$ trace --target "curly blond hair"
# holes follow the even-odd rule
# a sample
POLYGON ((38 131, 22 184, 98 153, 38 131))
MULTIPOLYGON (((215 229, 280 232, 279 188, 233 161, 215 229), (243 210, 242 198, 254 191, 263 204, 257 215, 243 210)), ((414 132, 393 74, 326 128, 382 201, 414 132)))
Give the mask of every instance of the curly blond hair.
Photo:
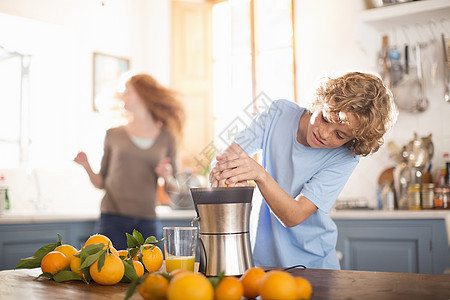
POLYGON ((366 156, 377 151, 384 142, 383 135, 394 125, 397 115, 397 109, 395 105, 391 91, 383 85, 382 79, 372 74, 356 72, 349 72, 337 78, 329 78, 316 90, 316 97, 314 101, 311 105, 311 111, 324 110, 328 115, 333 116, 330 121, 337 123, 348 123, 348 119, 344 116, 351 114, 356 118, 358 125, 353 131, 355 138, 346 144, 354 155, 366 156))
POLYGON ((128 81, 135 89, 138 94, 142 99, 155 120, 161 122, 166 129, 176 138, 181 138, 185 119, 185 112, 182 103, 178 100, 175 92, 159 84, 154 78, 147 74, 139 74, 131 77, 128 81))

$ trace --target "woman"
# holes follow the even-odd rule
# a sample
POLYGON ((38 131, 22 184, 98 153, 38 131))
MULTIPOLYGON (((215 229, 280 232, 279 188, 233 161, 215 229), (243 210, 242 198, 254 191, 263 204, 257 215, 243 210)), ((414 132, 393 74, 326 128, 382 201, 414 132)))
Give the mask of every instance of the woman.
POLYGON ((182 105, 176 98, 174 92, 162 86, 153 78, 146 74, 140 74, 132 77, 127 81, 123 95, 124 107, 131 115, 127 125, 109 129, 106 134, 100 172, 97 174, 93 172, 84 152, 79 152, 74 161, 84 167, 93 185, 97 188, 106 190, 101 205, 101 213, 100 218, 96 225, 96 231, 109 237, 117 249, 127 249, 126 233, 132 233, 134 229, 138 230, 145 238, 151 235, 161 237, 162 233, 161 224, 155 214, 157 183, 158 177, 163 177, 167 184, 177 171, 176 156, 176 141, 181 135, 185 117, 182 105))

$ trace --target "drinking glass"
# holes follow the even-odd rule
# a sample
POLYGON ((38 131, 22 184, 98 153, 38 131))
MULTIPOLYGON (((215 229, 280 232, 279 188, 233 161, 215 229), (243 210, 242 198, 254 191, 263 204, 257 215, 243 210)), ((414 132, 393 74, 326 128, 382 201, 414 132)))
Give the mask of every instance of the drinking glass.
POLYGON ((197 227, 164 227, 163 230, 165 239, 164 242, 165 254, 166 272, 170 273, 174 270, 179 269, 194 271, 195 256, 197 241, 197 227))

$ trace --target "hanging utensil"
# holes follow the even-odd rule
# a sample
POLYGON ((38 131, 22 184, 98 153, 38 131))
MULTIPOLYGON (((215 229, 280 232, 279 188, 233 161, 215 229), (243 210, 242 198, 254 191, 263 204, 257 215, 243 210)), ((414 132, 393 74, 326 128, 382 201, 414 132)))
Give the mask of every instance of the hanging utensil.
POLYGON ((404 52, 405 62, 405 74, 408 75, 409 73, 409 47, 407 43, 405 46, 404 52))
POLYGON ((414 110, 418 112, 422 112, 426 110, 428 107, 428 100, 425 95, 425 89, 423 77, 423 70, 421 52, 421 48, 420 44, 417 44, 415 48, 416 50, 416 62, 417 66, 416 68, 417 72, 417 76, 420 94, 420 99, 417 100, 414 104, 414 110))
POLYGON ((443 45, 444 59, 444 90, 444 98, 446 102, 450 102, 450 74, 450 42, 448 42, 443 33, 441 36, 443 45))
POLYGON ((417 101, 414 101, 418 94, 420 94, 418 79, 416 70, 413 68, 418 68, 415 66, 410 66, 409 46, 405 44, 404 54, 405 60, 404 73, 401 80, 395 85, 393 85, 392 90, 394 97, 396 103, 398 108, 403 111, 414 113, 420 112, 416 108, 417 101))

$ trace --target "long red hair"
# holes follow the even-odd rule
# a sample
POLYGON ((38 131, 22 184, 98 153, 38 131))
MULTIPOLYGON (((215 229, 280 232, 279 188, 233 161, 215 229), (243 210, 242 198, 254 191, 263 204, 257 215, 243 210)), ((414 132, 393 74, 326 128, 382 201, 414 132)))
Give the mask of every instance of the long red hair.
POLYGON ((147 74, 139 74, 131 77, 128 81, 135 89, 140 97, 141 97, 152 116, 155 120, 161 122, 166 129, 176 138, 181 138, 185 120, 185 112, 182 103, 179 101, 175 92, 159 84, 154 78, 147 74))

